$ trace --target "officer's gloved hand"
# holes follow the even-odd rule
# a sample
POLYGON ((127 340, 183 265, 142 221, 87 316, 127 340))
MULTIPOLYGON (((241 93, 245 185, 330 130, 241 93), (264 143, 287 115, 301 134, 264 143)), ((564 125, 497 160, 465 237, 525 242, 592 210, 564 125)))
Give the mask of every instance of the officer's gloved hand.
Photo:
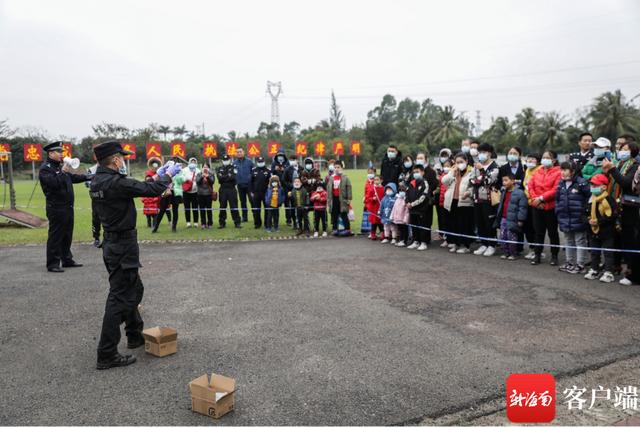
POLYGON ((164 177, 166 174, 167 167, 168 166, 164 165, 157 169, 156 174, 160 177, 164 177))
POLYGON ((169 176, 173 177, 182 171, 182 166, 179 164, 174 164, 174 165, 170 167, 167 171, 167 173, 169 176))

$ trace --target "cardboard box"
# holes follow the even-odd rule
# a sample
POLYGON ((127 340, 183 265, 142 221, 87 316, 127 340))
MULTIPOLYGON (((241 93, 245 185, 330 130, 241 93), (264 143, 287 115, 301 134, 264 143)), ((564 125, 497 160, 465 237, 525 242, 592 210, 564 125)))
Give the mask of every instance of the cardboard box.
POLYGON ((159 357, 163 357, 177 352, 177 329, 166 327, 155 327, 153 328, 146 329, 142 332, 145 339, 145 348, 146 352, 159 357))
POLYGON ((192 405, 192 411, 217 419, 234 409, 235 399, 235 380, 231 378, 216 374, 212 374, 210 381, 206 373, 204 375, 190 382, 189 387, 191 393, 192 405))

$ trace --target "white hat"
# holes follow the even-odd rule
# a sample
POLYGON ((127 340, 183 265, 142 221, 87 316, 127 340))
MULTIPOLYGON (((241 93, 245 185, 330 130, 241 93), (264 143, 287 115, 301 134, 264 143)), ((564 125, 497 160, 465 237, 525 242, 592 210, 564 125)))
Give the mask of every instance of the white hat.
POLYGON ((594 143, 597 147, 604 148, 610 148, 611 146, 611 141, 608 139, 604 137, 599 137, 594 143))

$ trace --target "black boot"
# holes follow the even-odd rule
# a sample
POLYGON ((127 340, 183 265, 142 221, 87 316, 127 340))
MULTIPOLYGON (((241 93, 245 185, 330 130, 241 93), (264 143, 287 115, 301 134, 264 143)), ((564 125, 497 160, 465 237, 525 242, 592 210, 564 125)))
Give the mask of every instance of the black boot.
POLYGON ((541 253, 536 253, 534 258, 531 262, 532 265, 537 265, 541 263, 541 253))
POLYGON ((552 266, 556 266, 558 263, 558 254, 552 254, 550 264, 552 266))
POLYGON ((115 367, 120 367, 129 365, 136 362, 136 358, 132 355, 122 355, 118 353, 110 359, 104 360, 98 360, 96 367, 99 370, 109 369, 115 367))

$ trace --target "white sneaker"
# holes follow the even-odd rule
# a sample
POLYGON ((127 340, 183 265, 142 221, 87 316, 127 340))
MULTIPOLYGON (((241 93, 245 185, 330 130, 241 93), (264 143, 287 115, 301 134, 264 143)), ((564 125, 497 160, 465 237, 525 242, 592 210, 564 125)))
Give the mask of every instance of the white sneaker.
POLYGON ((420 244, 418 242, 414 241, 411 245, 406 248, 409 249, 414 249, 418 248, 420 244))
POLYGON ((488 248, 484 245, 481 246, 473 252, 476 255, 483 255, 488 248))
POLYGON ((427 249, 428 249, 428 245, 425 243, 421 243, 417 249, 419 251, 423 251, 427 249))
POLYGON ((585 274, 584 278, 588 280, 593 280, 597 279, 599 274, 598 271, 595 270, 591 268, 588 272, 589 273, 585 274))
POLYGON ((461 247, 463 248, 457 249, 456 253, 459 254, 467 254, 471 252, 469 248, 465 247, 461 247))
POLYGON ((319 234, 316 230, 316 232, 314 232, 313 237, 316 238, 320 235, 319 234))
POLYGON ((439 246, 442 248, 446 248, 450 245, 446 242, 448 241, 443 241, 443 243, 439 246))
POLYGON ((524 258, 530 260, 535 258, 535 253, 534 251, 530 251, 524 258))
POLYGON ((327 237, 327 232, 326 231, 322 233, 322 237, 327 237))
POLYGON ((451 247, 455 247, 457 245, 454 243, 448 243, 448 247, 451 248, 451 247))
POLYGON ((450 244, 449 247, 449 252, 451 253, 455 253, 457 250, 457 246, 454 244, 450 244))
POLYGON ((632 283, 629 279, 625 277, 626 278, 621 279, 619 282, 620 285, 629 286, 633 285, 632 284, 632 283))
POLYGON ((396 243, 396 239, 392 239, 390 243, 392 245, 396 245, 397 241, 396 243))
POLYGON ((495 253, 495 247, 491 246, 489 246, 483 254, 483 256, 488 257, 493 256, 495 253))
POLYGON ((396 245, 396 247, 405 247, 405 245, 404 241, 399 241, 396 245))
POLYGON ((186 223, 186 228, 191 228, 191 223, 189 222, 186 223))
POLYGON ((389 241, 389 240, 385 238, 386 239, 381 240, 380 243, 385 244, 383 243, 388 243, 389 241))
POLYGON ((611 272, 607 271, 605 271, 599 280, 604 283, 611 283, 615 281, 615 277, 614 276, 611 272))

